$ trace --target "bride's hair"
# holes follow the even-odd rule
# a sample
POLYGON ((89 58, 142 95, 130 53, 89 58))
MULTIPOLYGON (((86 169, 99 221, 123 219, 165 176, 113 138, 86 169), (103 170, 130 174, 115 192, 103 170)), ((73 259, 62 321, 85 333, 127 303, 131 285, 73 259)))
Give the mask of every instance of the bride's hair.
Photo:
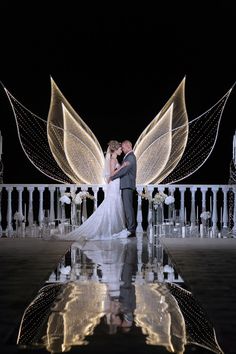
POLYGON ((108 146, 109 148, 111 153, 112 153, 120 148, 118 147, 121 147, 121 143, 115 140, 111 140, 110 142, 109 140, 108 146))

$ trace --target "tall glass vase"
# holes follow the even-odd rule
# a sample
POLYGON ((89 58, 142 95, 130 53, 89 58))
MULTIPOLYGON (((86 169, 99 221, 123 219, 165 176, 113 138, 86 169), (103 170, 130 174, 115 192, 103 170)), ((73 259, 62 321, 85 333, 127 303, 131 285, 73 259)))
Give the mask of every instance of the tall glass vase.
POLYGON ((161 236, 162 234, 162 227, 164 216, 163 208, 163 204, 161 203, 155 204, 154 202, 153 207, 153 231, 154 237, 157 236, 161 236))
POLYGON ((175 210, 174 203, 172 203, 168 205, 168 216, 169 222, 173 225, 175 222, 175 210))

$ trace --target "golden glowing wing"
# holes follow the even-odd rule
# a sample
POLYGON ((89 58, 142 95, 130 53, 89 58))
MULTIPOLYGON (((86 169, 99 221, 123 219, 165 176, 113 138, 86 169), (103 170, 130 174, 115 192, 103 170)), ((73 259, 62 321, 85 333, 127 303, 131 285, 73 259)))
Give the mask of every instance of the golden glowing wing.
POLYGON ((137 184, 150 184, 161 183, 166 184, 175 183, 191 175, 204 164, 212 152, 217 139, 220 122, 225 105, 234 85, 230 89, 217 103, 204 113, 190 122, 189 123, 185 107, 184 92, 185 78, 175 92, 160 112, 147 127, 140 136, 133 148, 137 158, 137 184))
POLYGON ((104 183, 103 177, 104 161, 104 156, 100 145, 96 137, 78 114, 74 110, 62 94, 52 79, 51 80, 51 102, 48 117, 48 127, 47 131, 49 144, 54 157, 61 169, 71 178, 74 183, 97 184, 104 183))
POLYGON ((134 147, 134 152, 137 158, 137 184, 142 184, 159 183, 175 168, 182 156, 186 146, 188 137, 188 120, 185 105, 184 92, 185 82, 185 78, 184 78, 178 88, 158 114, 146 128, 138 139, 134 147))
POLYGON ((162 180, 163 184, 175 183, 193 174, 206 162, 213 150, 218 136, 219 128, 220 123, 224 108, 228 98, 233 88, 233 86, 219 101, 203 114, 189 122, 189 131, 187 144, 181 159, 175 169, 162 180))
POLYGON ((66 174, 62 171, 56 162, 51 152, 47 138, 47 122, 36 115, 29 110, 25 107, 4 87, 6 93, 11 105, 16 121, 17 129, 19 140, 23 150, 30 161, 38 170, 47 176, 53 179, 62 183, 73 183, 71 178, 66 174))

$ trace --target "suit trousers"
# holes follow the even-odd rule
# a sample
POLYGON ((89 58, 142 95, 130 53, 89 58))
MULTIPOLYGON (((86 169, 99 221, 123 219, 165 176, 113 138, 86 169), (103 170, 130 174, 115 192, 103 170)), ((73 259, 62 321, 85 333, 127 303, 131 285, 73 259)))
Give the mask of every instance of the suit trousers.
POLYGON ((135 232, 136 228, 136 224, 134 211, 133 202, 133 198, 134 190, 129 188, 126 188, 121 190, 122 192, 122 197, 124 209, 125 217, 127 226, 127 230, 131 232, 131 233, 135 232))

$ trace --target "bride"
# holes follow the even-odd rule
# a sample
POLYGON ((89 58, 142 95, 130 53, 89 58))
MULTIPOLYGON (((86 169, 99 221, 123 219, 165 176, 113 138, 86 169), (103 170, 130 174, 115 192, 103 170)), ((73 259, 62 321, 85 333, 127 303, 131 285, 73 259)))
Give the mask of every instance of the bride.
POLYGON ((104 176, 107 183, 105 189, 105 197, 103 201, 99 206, 87 220, 75 230, 66 235, 58 235, 58 238, 69 240, 79 240, 83 239, 88 240, 104 240, 114 238, 123 238, 127 237, 129 233, 125 227, 125 219, 120 189, 120 178, 117 178, 112 181, 109 180, 111 176, 124 167, 128 165, 128 162, 124 162, 122 166, 118 163, 117 156, 120 156, 122 152, 121 143, 115 140, 111 140, 108 144, 108 148, 105 157, 105 171, 104 176))

